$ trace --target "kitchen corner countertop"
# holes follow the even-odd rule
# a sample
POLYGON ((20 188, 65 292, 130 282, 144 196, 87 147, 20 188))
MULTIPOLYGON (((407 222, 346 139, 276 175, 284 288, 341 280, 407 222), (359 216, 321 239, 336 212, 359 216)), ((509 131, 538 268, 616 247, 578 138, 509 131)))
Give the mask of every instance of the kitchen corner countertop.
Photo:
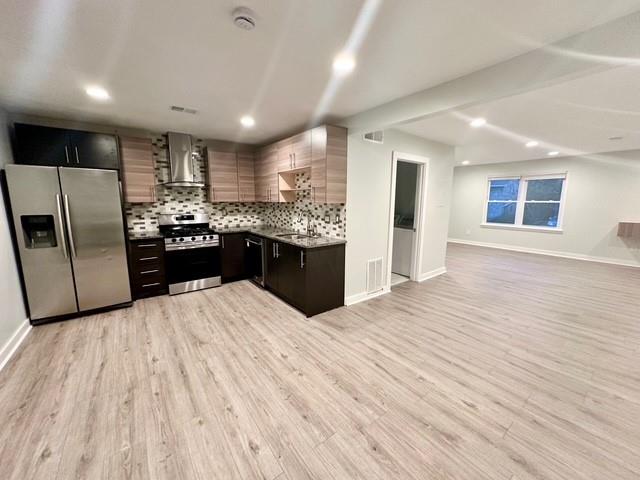
POLYGON ((161 233, 157 230, 150 230, 148 231, 140 231, 136 232, 128 231, 127 233, 128 239, 132 241, 141 240, 149 240, 162 239, 164 238, 161 233))
POLYGON ((331 237, 309 237, 293 239, 279 236, 285 234, 299 234, 299 232, 283 229, 279 229, 271 227, 257 226, 249 226, 245 227, 214 227, 213 229, 217 234, 232 233, 249 233, 281 242, 304 248, 314 248, 335 245, 345 244, 348 242, 344 239, 331 237))

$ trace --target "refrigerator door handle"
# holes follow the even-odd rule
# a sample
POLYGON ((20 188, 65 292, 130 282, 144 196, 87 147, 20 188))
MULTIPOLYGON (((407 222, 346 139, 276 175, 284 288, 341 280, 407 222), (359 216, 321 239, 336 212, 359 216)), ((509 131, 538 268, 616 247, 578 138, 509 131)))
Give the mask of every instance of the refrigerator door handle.
POLYGON ((61 244, 63 252, 64 258, 68 260, 68 253, 65 235, 63 230, 65 230, 63 217, 62 212, 61 199, 60 194, 56 194, 56 204, 59 223, 60 234, 61 244))
POLYGON ((77 254, 74 241, 71 222, 69 204, 69 199, 67 193, 64 196, 64 206, 66 221, 67 230, 70 246, 71 253, 73 258, 77 258, 77 254))

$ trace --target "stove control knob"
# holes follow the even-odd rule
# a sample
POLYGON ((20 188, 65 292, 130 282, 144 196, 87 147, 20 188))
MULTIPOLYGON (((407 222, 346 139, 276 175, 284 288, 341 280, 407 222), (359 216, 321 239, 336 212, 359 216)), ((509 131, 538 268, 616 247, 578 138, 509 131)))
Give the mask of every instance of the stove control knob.
POLYGON ((215 238, 213 237, 215 236, 211 235, 210 234, 209 239, 213 240, 215 238))
POLYGON ((202 237, 202 240, 207 240, 207 236, 206 235, 202 237))
POLYGON ((184 238, 181 237, 180 239, 179 237, 179 241, 182 242, 184 241, 184 238))
POLYGON ((174 243, 177 241, 174 237, 172 240, 171 238, 171 242, 174 243))
POLYGON ((191 237, 191 240, 194 241, 196 240, 196 237, 191 237))

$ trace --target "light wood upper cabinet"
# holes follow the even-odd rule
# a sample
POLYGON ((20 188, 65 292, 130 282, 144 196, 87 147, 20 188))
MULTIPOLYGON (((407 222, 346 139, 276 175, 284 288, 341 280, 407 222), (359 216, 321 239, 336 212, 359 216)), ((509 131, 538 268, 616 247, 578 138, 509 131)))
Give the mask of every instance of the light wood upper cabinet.
POLYGON ((296 194, 295 179, 298 173, 310 175, 311 185, 311 198, 314 203, 346 203, 347 129, 340 127, 325 125, 301 133, 262 148, 256 156, 255 165, 255 199, 259 202, 295 202, 296 194))
POLYGON ((121 161, 122 167, 123 189, 125 201, 131 203, 148 203, 156 201, 156 189, 154 162, 151 139, 147 138, 124 137, 120 137, 121 161))
POLYGON ((276 143, 262 148, 259 152, 256 158, 255 170, 256 184, 255 188, 256 196, 256 201, 261 202, 278 202, 278 179, 279 153, 276 143))
POLYGON ((312 190, 311 196, 313 203, 346 203, 347 167, 347 129, 330 125, 326 125, 311 129, 311 186, 312 190))
POLYGON ((295 169, 303 168, 311 166, 312 148, 312 131, 308 130, 290 138, 292 161, 292 168, 295 169))
POLYGON ((207 171, 209 202, 235 202, 239 201, 238 166, 235 152, 218 152, 207 149, 207 171))
POLYGON ((285 171, 293 169, 293 152, 291 139, 287 137, 287 139, 280 141, 275 144, 275 147, 277 151, 277 171, 285 171))
POLYGON ((239 195, 239 200, 242 202, 252 202, 256 201, 255 171, 254 160, 254 154, 238 153, 237 156, 238 183, 239 195))

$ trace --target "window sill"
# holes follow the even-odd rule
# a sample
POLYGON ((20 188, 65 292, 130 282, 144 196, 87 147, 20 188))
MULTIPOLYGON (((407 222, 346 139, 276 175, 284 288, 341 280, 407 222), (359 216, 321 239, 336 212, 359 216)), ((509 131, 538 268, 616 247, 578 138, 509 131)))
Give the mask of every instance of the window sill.
POLYGON ((480 226, 483 228, 491 228, 513 230, 524 231, 528 231, 548 233, 560 234, 564 233, 562 228, 533 226, 502 224, 482 223, 480 226))

